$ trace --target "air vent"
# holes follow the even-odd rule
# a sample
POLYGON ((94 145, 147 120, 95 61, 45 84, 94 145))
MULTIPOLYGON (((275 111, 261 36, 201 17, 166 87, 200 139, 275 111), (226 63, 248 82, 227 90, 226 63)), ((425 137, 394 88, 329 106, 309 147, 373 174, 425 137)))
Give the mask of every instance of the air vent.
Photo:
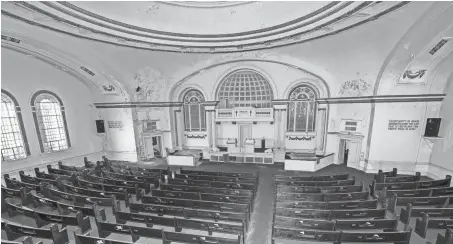
POLYGON ((433 55, 448 42, 451 38, 452 37, 446 37, 442 38, 429 52, 432 56, 433 55))
POLYGON ((20 40, 15 38, 3 35, 1 36, 2 40, 4 40, 16 43, 20 43, 20 40))
POLYGON ((79 67, 84 71, 92 76, 96 76, 94 75, 96 74, 87 68, 83 66, 79 67))

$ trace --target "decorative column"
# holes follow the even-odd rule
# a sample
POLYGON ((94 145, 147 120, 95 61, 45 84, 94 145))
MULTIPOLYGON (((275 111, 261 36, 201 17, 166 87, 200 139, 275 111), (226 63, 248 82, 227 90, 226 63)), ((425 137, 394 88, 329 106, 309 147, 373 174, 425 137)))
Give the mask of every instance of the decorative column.
POLYGON ((273 105, 274 109, 274 150, 278 148, 280 149, 278 150, 284 150, 284 146, 286 126, 286 113, 287 107, 286 103, 282 104, 275 104, 273 105))
POLYGON ((324 153, 325 136, 326 124, 326 117, 327 113, 326 112, 326 108, 318 108, 316 120, 316 151, 319 155, 324 153))
POLYGON ((206 125, 208 134, 209 142, 209 150, 213 150, 216 146, 216 133, 215 116, 216 106, 218 102, 214 101, 213 102, 209 102, 205 105, 206 117, 206 125))

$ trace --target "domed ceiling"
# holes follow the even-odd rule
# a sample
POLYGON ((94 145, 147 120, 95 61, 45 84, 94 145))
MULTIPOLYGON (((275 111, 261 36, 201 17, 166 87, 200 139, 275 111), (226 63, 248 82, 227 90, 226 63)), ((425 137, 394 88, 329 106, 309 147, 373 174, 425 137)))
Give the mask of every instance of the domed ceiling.
POLYGON ((2 2, 2 15, 56 31, 84 38, 121 45, 154 50, 185 52, 234 52, 269 48, 303 42, 335 34, 376 19, 409 3, 407 2, 235 2, 220 1, 216 2, 144 2, 128 1, 108 2, 82 1, 78 2, 2 2))

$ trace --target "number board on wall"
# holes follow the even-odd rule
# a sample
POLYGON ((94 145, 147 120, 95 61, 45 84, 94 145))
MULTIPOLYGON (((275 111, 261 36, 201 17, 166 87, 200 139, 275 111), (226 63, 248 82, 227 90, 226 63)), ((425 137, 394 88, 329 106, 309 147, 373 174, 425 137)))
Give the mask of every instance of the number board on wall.
POLYGON ((420 120, 389 120, 388 126, 388 130, 392 130, 409 131, 417 130, 419 126, 420 120))
POLYGON ((111 129, 120 129, 124 126, 123 125, 122 121, 108 121, 108 128, 111 129))

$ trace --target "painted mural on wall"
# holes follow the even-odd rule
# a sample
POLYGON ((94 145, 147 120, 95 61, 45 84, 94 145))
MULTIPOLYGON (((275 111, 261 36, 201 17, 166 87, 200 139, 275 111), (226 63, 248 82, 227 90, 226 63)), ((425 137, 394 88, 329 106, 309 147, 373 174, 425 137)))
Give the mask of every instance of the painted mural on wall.
POLYGON ((166 91, 169 87, 169 83, 167 79, 164 78, 159 70, 152 68, 147 66, 137 71, 134 76, 134 80, 136 85, 136 87, 132 89, 136 91, 135 96, 135 101, 146 101, 150 102, 165 101, 165 95, 166 91))
POLYGON ((371 91, 371 85, 367 82, 364 80, 360 78, 356 79, 347 81, 342 84, 339 92, 340 96, 353 97, 368 95, 371 91))

